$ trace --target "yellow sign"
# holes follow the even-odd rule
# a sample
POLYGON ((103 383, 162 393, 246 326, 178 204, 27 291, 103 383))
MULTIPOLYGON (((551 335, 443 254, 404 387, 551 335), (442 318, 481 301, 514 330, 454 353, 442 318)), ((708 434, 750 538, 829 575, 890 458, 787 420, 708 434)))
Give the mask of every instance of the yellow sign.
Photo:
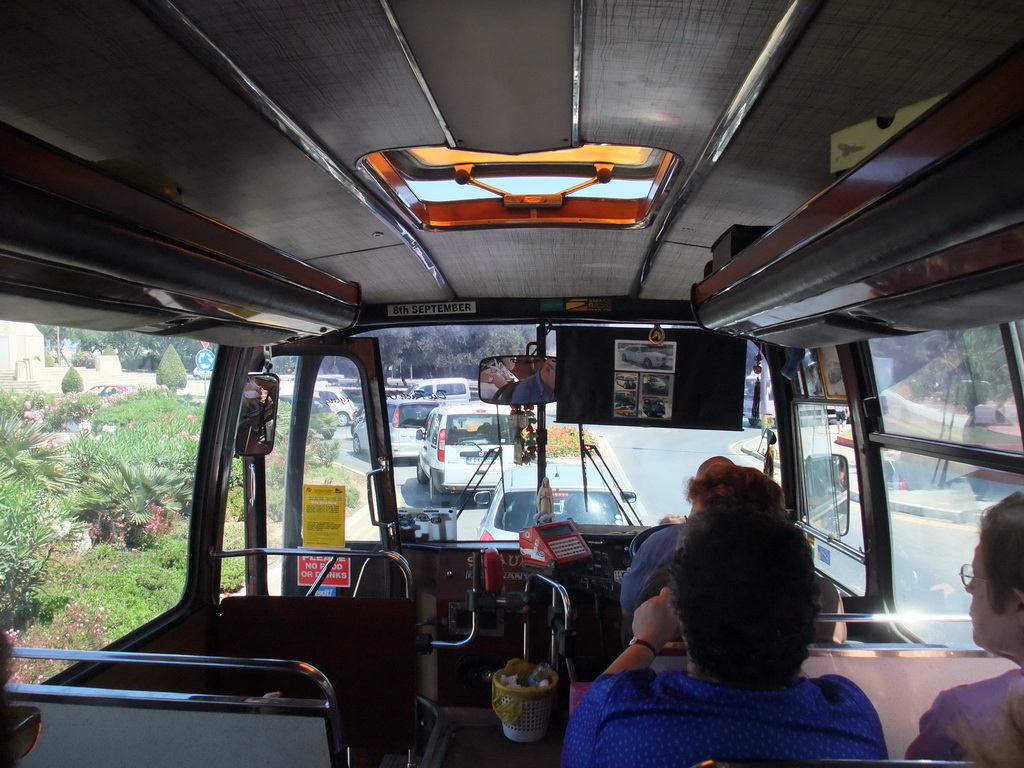
POLYGON ((303 546, 309 548, 324 548, 345 547, 345 487, 330 485, 303 485, 303 546))

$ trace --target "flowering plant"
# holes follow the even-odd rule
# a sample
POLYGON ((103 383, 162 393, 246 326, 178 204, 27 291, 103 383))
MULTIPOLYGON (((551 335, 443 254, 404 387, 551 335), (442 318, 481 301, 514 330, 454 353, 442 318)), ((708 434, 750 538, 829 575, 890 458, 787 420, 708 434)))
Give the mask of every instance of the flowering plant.
POLYGON ((509 421, 512 433, 515 464, 520 465, 529 464, 537 458, 537 445, 535 425, 537 420, 532 406, 520 406, 516 405, 511 407, 509 421))

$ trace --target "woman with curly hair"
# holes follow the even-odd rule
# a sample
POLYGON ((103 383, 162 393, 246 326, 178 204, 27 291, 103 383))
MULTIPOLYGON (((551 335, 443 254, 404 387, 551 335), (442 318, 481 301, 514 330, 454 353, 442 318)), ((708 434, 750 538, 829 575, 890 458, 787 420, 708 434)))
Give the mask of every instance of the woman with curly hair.
POLYGON ((811 680, 798 676, 814 633, 817 591, 811 551, 804 536, 789 521, 755 507, 711 505, 689 521, 687 533, 670 564, 671 586, 639 607, 633 621, 635 640, 592 685, 570 718, 562 751, 562 768, 589 766, 686 768, 707 759, 886 759, 887 752, 879 718, 868 698, 852 681, 832 674, 811 680), (657 676, 649 667, 663 646, 679 632, 680 621, 689 654, 687 671, 666 671, 657 676))

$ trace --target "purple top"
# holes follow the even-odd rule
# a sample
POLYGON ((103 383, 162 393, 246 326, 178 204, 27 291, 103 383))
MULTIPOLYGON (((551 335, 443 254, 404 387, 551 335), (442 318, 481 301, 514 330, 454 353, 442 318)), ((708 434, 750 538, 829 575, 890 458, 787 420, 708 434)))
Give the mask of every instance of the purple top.
POLYGON ((1003 705, 1011 695, 1024 695, 1024 669, 1014 669, 994 678, 959 686, 941 692, 920 719, 919 734, 907 748, 906 759, 948 760, 953 761, 964 759, 962 749, 950 734, 950 727, 962 722, 971 728, 994 722, 1000 715, 1003 705))
POLYGON ((688 768, 706 759, 886 759, 887 753, 880 720, 868 698, 853 682, 841 676, 829 675, 814 679, 799 678, 792 686, 777 690, 743 689, 697 680, 675 670, 658 674, 647 668, 598 677, 569 719, 563 745, 561 768, 688 768))

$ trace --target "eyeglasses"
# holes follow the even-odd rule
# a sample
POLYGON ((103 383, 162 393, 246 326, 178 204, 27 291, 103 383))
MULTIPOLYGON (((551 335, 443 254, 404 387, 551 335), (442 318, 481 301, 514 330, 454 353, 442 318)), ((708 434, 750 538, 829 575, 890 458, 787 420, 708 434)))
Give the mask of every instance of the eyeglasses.
POLYGON ((961 565, 959 572, 960 578, 964 586, 968 586, 971 582, 976 581, 987 581, 988 579, 981 577, 975 575, 972 565, 968 564, 961 565))

